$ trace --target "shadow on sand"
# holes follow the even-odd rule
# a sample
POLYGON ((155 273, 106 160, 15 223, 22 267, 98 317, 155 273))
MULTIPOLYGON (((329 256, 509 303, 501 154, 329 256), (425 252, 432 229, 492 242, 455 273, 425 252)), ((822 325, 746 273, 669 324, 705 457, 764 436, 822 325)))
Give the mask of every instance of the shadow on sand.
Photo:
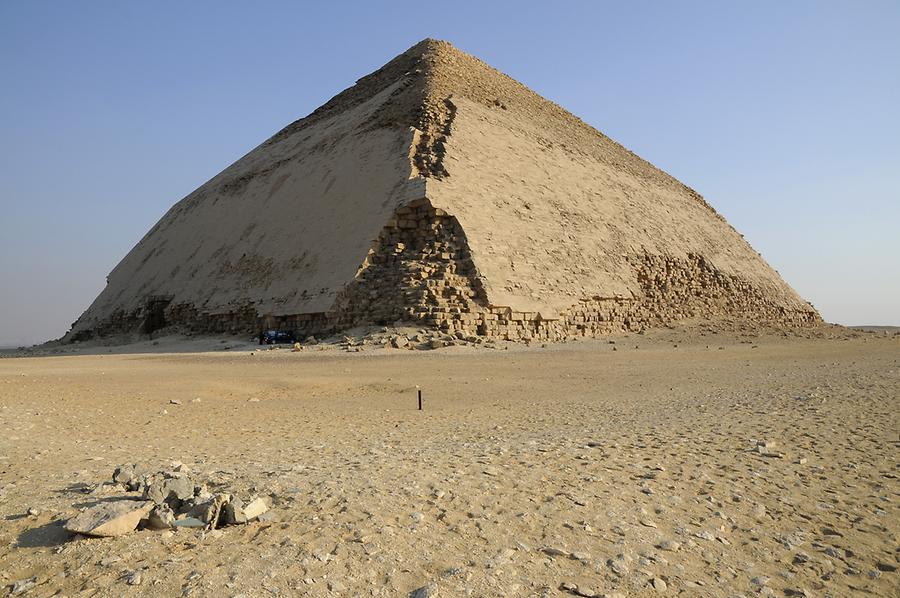
POLYGON ((42 526, 25 530, 18 536, 16 546, 19 548, 52 547, 62 545, 73 536, 63 528, 65 521, 58 521, 53 521, 42 526))

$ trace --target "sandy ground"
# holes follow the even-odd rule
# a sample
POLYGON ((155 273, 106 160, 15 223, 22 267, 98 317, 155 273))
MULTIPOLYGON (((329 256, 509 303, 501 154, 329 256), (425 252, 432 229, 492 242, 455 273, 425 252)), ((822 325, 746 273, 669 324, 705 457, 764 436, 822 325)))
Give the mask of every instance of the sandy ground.
POLYGON ((0 360, 0 583, 6 593, 16 581, 37 578, 26 596, 356 596, 404 596, 426 585, 433 596, 681 595, 686 596, 898 596, 899 465, 900 337, 870 333, 843 340, 721 337, 633 337, 510 350, 456 347, 421 353, 381 349, 349 354, 335 349, 255 352, 242 345, 226 352, 57 356, 0 360), (131 462, 165 468, 174 459, 185 463, 211 484, 269 497, 278 520, 212 531, 140 532, 114 539, 72 538, 60 523, 94 500, 82 487, 107 479, 116 465, 131 462), (755 445, 762 439, 780 456, 761 456, 755 445), (415 385, 423 388, 425 410, 416 411, 415 385))

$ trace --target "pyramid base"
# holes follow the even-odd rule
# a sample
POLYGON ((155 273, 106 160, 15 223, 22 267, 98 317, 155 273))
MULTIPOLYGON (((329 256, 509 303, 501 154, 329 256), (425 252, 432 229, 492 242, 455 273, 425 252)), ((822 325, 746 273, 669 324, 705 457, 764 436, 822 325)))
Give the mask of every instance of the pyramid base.
POLYGON ((819 325, 822 321, 815 310, 786 307, 764 291, 738 276, 722 273, 701 255, 689 254, 684 258, 643 253, 627 256, 641 291, 633 297, 585 297, 558 315, 527 312, 490 304, 473 259, 467 240, 458 220, 423 199, 398 209, 375 242, 353 282, 339 294, 330 313, 262 314, 249 302, 225 313, 206 313, 187 303, 169 303, 160 314, 161 297, 152 297, 147 307, 128 313, 118 312, 103 325, 67 341, 123 333, 152 332, 147 322, 161 323, 195 333, 230 333, 253 334, 270 329, 292 331, 298 338, 326 335, 361 326, 390 325, 399 321, 448 333, 515 341, 555 342, 578 337, 596 337, 623 332, 636 332, 689 319, 711 321, 736 320, 758 322, 761 327, 793 328, 819 325))

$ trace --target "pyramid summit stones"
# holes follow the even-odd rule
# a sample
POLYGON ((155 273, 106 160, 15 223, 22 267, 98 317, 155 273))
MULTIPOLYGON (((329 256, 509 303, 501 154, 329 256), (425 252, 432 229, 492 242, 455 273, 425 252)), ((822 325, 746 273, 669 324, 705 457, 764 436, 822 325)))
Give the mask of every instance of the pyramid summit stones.
POLYGON ((511 339, 556 339, 646 328, 688 318, 739 318, 788 326, 818 324, 819 316, 697 193, 519 83, 447 43, 430 39, 420 42, 304 118, 293 122, 172 207, 110 274, 107 286, 67 334, 67 340, 177 326, 195 331, 257 331, 262 328, 290 329, 300 338, 366 324, 384 324, 402 320, 447 331, 511 339))

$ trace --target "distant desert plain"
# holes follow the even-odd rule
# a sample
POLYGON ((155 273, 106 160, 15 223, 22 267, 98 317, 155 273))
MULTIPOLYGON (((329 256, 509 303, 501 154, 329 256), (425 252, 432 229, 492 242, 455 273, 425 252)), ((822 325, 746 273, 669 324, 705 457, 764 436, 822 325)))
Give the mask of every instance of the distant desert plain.
POLYGON ((737 330, 726 333, 685 326, 653 332, 540 346, 498 342, 415 351, 351 336, 291 350, 289 345, 270 349, 240 337, 160 338, 122 347, 87 343, 9 353, 0 362, 0 580, 4 595, 49 596, 688 596, 898 596, 900 337, 894 330, 858 331, 828 325, 796 333, 737 330), (87 508, 135 494, 112 480, 115 469, 136 464, 145 472, 176 471, 205 492, 261 499, 267 513, 245 524, 136 530, 116 537, 98 538, 66 531, 65 526, 87 508))

